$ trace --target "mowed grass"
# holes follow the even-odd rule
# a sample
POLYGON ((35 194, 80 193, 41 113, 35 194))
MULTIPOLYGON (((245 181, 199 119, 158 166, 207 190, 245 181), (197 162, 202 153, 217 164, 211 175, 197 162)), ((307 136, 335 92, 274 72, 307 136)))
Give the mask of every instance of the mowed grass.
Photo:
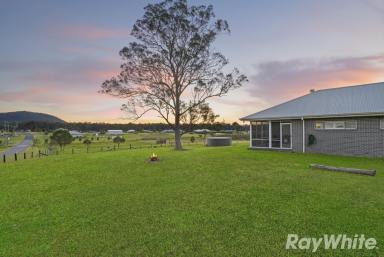
POLYGON ((246 144, 239 144, 232 147, 213 148, 195 147, 178 153, 169 148, 155 149, 161 159, 159 163, 147 163, 146 159, 152 153, 151 149, 57 156, 0 165, 0 256, 270 256, 383 256, 382 243, 384 239, 384 193, 383 160, 373 159, 247 150, 246 144), (379 249, 369 251, 359 250, 321 250, 317 252, 284 250, 288 233, 296 233, 302 236, 321 238, 323 234, 364 234, 377 239, 379 249), (317 163, 348 167, 377 169, 377 175, 373 177, 309 169, 309 163, 317 163))
MULTIPOLYGON (((162 146, 174 146, 174 133, 159 133, 161 132, 145 133, 126 133, 120 136, 125 139, 125 142, 119 145, 113 142, 114 136, 104 134, 96 136, 90 133, 85 133, 83 138, 74 138, 72 143, 65 146, 64 151, 60 150, 59 146, 55 145, 51 146, 54 152, 59 151, 59 154, 72 153, 72 149, 76 153, 86 153, 88 147, 88 152, 94 152, 107 151, 119 148, 121 149, 140 148, 155 146, 161 146, 157 141, 161 139, 165 141, 162 146), (83 143, 85 139, 91 140, 91 144, 87 146, 83 143)), ((34 147, 30 147, 27 152, 29 153, 33 151, 37 152, 39 149, 43 151, 49 148, 48 142, 51 134, 38 133, 34 133, 34 137, 38 143, 34 147)), ((189 134, 189 133, 182 136, 182 143, 186 145, 191 144, 203 144, 205 140, 205 136, 200 134, 189 134), (194 137, 194 143, 191 142, 191 137, 194 137)))

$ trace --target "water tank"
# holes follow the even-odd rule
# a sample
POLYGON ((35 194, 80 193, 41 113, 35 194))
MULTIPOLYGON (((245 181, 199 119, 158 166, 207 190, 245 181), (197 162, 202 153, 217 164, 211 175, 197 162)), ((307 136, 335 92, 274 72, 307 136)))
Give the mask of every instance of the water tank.
POLYGON ((211 147, 218 146, 230 146, 232 143, 232 138, 230 137, 208 137, 206 140, 206 145, 209 146, 213 146, 211 147))

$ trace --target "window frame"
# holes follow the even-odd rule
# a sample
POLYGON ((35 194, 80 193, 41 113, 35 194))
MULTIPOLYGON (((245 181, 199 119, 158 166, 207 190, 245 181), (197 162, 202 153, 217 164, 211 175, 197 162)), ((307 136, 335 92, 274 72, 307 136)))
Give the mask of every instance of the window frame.
POLYGON ((315 121, 314 125, 314 129, 317 130, 357 130, 358 128, 357 120, 333 120, 329 121, 325 120, 327 121, 315 121), (347 123, 349 123, 349 125, 353 124, 353 126, 347 126, 347 123))
POLYGON ((254 121, 256 122, 252 122, 252 147, 257 148, 267 148, 269 147, 269 122, 267 121, 254 121), (264 144, 267 140, 268 144, 267 146, 256 146, 257 142, 264 144), (266 132, 265 129, 266 124, 268 126, 268 130, 266 132), (266 136, 265 134, 268 134, 266 138, 266 136), (255 145, 254 143, 255 141, 255 145))
POLYGON ((380 129, 383 130, 384 130, 384 118, 381 118, 380 121, 380 129))
POLYGON ((325 127, 324 122, 325 121, 315 121, 314 125, 314 129, 317 130, 324 130, 324 125, 325 127), (317 125, 322 125, 319 127, 317 127, 317 125))

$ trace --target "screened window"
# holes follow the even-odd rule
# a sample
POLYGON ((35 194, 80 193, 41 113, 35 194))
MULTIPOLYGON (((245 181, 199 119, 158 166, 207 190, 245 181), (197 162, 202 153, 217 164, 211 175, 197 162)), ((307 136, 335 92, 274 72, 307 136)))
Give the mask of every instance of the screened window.
POLYGON ((384 119, 381 119, 380 122, 380 129, 384 129, 384 119))
POLYGON ((357 128, 357 121, 355 120, 348 120, 346 121, 326 121, 322 122, 322 121, 315 122, 315 129, 336 130, 356 130, 357 128))
POLYGON ((256 147, 269 147, 269 122, 253 122, 252 125, 252 145, 256 147))

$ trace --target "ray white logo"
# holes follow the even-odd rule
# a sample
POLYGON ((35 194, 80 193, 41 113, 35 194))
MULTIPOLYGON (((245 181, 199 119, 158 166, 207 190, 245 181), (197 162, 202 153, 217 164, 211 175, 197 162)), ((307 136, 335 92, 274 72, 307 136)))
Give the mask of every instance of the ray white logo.
POLYGON ((326 250, 333 249, 351 250, 355 249, 356 250, 365 249, 372 250, 376 248, 377 242, 375 238, 366 238, 364 234, 358 235, 357 234, 351 237, 347 236, 346 234, 332 235, 325 234, 323 237, 317 238, 304 237, 300 238, 297 234, 288 234, 286 245, 286 249, 312 250, 312 252, 316 252, 318 249, 322 248, 326 250))

